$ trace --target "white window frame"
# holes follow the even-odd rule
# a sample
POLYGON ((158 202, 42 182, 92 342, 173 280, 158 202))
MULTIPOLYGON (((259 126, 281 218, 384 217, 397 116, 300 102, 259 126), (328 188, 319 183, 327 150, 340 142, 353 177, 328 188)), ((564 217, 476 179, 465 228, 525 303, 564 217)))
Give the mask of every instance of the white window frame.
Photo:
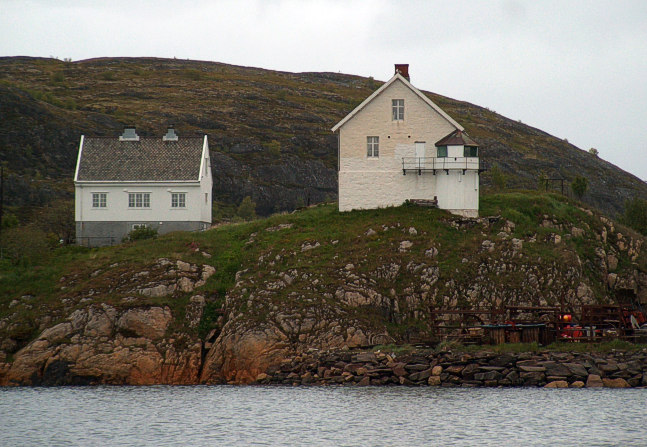
POLYGON ((144 223, 139 223, 137 224, 132 224, 131 226, 131 230, 135 230, 145 228, 149 228, 149 225, 144 223))
POLYGON ((128 192, 128 209, 150 209, 150 200, 151 192, 128 192))
POLYGON ((107 193, 101 192, 93 192, 92 195, 92 208, 95 209, 103 209, 107 208, 107 193))
POLYGON ((379 156, 379 136, 367 136, 367 157, 370 158, 378 158, 379 156))
POLYGON ((404 119, 404 99, 392 99, 392 120, 395 121, 403 121, 404 119))
POLYGON ((185 209, 186 207, 186 192, 172 192, 171 195, 171 208, 176 209, 185 209))

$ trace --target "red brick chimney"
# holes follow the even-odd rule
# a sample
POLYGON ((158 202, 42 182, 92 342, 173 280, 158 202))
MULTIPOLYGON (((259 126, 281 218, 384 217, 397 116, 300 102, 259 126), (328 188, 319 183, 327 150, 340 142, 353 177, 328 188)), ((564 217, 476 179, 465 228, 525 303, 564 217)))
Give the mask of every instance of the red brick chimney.
POLYGON ((410 64, 395 64, 395 73, 399 73, 405 78, 409 81, 410 81, 409 72, 408 73, 409 65, 410 64))

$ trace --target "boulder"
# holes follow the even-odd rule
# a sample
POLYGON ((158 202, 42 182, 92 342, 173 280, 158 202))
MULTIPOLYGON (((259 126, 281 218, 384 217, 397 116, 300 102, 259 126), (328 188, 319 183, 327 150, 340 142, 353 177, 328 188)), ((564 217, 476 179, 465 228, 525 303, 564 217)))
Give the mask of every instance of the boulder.
POLYGON ((137 308, 128 310, 124 312, 117 322, 117 329, 121 332, 151 339, 157 339, 163 337, 172 318, 171 310, 167 307, 152 307, 148 309, 137 308))
POLYGON ((589 374, 589 375, 586 382, 586 387, 588 388, 592 388, 603 387, 604 385, 603 381, 602 380, 599 375, 593 374, 589 374))
POLYGON ((613 388, 629 388, 631 387, 627 381, 625 379, 621 378, 609 379, 611 378, 603 378, 602 381, 604 387, 613 388))

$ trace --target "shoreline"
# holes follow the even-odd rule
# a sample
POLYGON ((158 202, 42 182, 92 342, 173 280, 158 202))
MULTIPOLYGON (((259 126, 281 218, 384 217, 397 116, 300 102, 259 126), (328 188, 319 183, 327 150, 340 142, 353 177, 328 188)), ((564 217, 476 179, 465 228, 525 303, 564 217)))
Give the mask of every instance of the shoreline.
POLYGON ((289 359, 257 376, 254 384, 379 386, 390 385, 458 387, 530 387, 581 388, 585 387, 630 388, 647 387, 647 349, 637 351, 613 351, 608 353, 562 352, 544 351, 534 352, 500 353, 484 350, 470 353, 449 351, 433 353, 418 351, 402 355, 365 351, 361 352, 341 351, 314 352, 289 359))

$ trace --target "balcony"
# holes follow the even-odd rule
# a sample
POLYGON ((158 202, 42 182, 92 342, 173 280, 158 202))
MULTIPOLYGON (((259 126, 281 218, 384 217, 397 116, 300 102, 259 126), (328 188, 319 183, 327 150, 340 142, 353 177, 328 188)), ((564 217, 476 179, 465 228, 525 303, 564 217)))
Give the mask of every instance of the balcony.
POLYGON ((444 171, 448 175, 450 170, 455 171, 460 169, 464 175, 468 171, 476 171, 481 172, 487 169, 484 164, 480 162, 478 157, 427 157, 423 158, 417 157, 402 157, 402 168, 404 176, 409 172, 417 172, 419 176, 424 172, 431 172, 435 175, 437 171, 444 171))

